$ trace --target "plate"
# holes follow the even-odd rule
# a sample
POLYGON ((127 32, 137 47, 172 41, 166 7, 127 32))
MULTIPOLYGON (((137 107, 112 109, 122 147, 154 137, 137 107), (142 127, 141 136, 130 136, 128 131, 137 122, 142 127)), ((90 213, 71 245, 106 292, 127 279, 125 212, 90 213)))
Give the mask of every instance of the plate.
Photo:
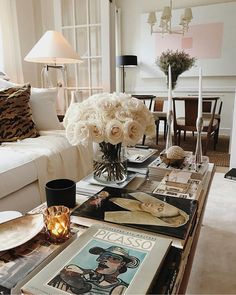
POLYGON ((3 251, 11 249, 21 245, 28 241, 38 234, 43 228, 44 224, 43 219, 43 215, 41 214, 28 214, 30 215, 25 215, 6 222, 0 224, 0 251, 3 251))
POLYGON ((147 149, 131 148, 127 148, 127 157, 129 162, 138 163, 142 163, 157 152, 157 150, 155 149, 147 149))
POLYGON ((93 174, 88 175, 84 180, 90 183, 90 184, 94 184, 99 185, 104 187, 107 186, 117 188, 124 188, 137 174, 138 173, 128 171, 127 179, 123 182, 119 183, 110 183, 100 182, 95 179, 94 180, 93 174))
POLYGON ((22 216, 22 213, 18 211, 3 211, 1 212, 0 213, 0 224, 7 221, 11 220, 18 217, 22 216))

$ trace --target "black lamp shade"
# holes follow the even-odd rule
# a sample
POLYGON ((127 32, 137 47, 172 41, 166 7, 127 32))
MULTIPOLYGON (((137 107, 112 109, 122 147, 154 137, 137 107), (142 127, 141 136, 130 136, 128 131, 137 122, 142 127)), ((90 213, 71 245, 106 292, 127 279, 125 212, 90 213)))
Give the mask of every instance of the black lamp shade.
POLYGON ((137 56, 135 55, 124 55, 120 56, 117 56, 116 58, 116 62, 117 66, 121 67, 125 66, 123 67, 132 67, 137 66, 137 56))

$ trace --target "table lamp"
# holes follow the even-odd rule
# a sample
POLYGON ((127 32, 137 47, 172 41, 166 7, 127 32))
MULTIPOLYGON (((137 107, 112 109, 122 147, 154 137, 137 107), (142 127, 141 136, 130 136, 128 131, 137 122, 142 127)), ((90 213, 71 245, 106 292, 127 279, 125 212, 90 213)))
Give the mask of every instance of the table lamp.
MULTIPOLYGON (((48 72, 50 68, 52 68, 60 70, 62 74, 63 84, 67 88, 66 69, 65 64, 79 63, 83 61, 82 60, 78 53, 77 54, 72 47, 60 32, 50 30, 46 32, 25 57, 24 60, 30 62, 41 63, 45 64, 42 70, 41 75, 42 83, 42 87, 45 87, 46 82, 44 81, 48 80, 50 84, 52 84, 49 78, 48 72)), ((66 98, 66 107, 68 107, 68 102, 66 98)))

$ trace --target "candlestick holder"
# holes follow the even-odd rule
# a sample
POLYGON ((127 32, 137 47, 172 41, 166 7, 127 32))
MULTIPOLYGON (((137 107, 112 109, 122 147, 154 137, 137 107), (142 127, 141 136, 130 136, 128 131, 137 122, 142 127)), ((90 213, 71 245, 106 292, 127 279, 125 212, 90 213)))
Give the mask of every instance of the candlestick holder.
POLYGON ((173 114, 172 110, 170 110, 167 115, 167 129, 166 144, 165 150, 168 150, 172 145, 172 138, 171 129, 173 118, 173 114))
POLYGON ((43 213, 44 221, 47 235, 49 240, 53 243, 58 244, 56 243, 61 243, 68 239, 71 235, 70 230, 70 209, 64 206, 51 206, 46 209, 43 213))
POLYGON ((203 121, 202 117, 198 117, 196 123, 197 134, 197 138, 195 154, 195 171, 199 171, 198 170, 201 165, 203 161, 202 160, 202 149, 201 134, 203 126, 203 121))

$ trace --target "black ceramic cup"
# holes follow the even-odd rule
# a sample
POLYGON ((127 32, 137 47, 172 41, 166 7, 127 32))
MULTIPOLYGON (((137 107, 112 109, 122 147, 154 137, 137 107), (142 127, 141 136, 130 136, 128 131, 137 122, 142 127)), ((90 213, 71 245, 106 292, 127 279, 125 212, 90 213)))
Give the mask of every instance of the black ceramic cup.
POLYGON ((76 202, 76 184, 73 180, 67 179, 56 179, 50 181, 46 183, 45 189, 46 193, 46 199, 47 205, 48 207, 52 206, 63 205, 67 207, 72 208, 75 206, 76 202))

